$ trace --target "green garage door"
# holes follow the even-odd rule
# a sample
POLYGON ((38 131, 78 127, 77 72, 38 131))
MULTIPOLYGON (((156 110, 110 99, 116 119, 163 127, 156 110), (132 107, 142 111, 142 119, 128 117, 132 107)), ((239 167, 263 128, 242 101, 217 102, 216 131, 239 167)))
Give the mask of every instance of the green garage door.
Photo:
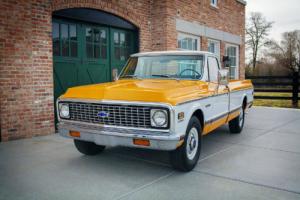
POLYGON ((136 46, 137 38, 137 34, 133 31, 122 29, 113 28, 108 26, 103 26, 92 24, 78 22, 70 20, 53 19, 53 38, 54 90, 55 101, 62 94, 70 87, 89 84, 107 82, 112 80, 112 70, 116 68, 120 71, 125 64, 130 54, 135 53, 137 50, 136 46))

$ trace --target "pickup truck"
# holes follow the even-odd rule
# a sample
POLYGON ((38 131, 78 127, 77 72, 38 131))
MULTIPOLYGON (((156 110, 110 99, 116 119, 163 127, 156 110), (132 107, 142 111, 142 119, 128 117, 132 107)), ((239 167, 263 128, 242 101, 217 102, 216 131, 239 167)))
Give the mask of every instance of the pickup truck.
POLYGON ((103 83, 70 88, 57 100, 58 126, 59 135, 74 139, 74 143, 78 151, 86 155, 95 155, 103 151, 106 146, 121 146, 169 151, 172 167, 182 171, 191 171, 195 166, 200 156, 202 137, 223 125, 229 124, 230 133, 237 134, 243 130, 246 110, 251 107, 253 100, 253 86, 250 80, 228 80, 228 70, 222 69, 218 59, 215 55, 208 52, 192 51, 166 51, 162 52, 150 52, 131 55, 127 63, 114 82, 103 83))

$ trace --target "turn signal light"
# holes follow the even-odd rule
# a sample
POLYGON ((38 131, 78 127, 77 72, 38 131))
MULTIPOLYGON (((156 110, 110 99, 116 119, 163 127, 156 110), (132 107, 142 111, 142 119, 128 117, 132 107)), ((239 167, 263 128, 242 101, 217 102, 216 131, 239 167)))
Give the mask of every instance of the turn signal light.
POLYGON ((150 141, 145 139, 133 139, 133 144, 141 146, 150 146, 150 141))
POLYGON ((78 137, 79 139, 80 135, 80 132, 76 131, 69 131, 69 135, 73 137, 78 137))

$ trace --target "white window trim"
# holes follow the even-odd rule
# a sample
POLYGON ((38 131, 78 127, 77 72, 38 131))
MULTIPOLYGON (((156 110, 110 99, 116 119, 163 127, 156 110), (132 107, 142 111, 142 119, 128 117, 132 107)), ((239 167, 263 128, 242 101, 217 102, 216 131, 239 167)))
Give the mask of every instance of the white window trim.
POLYGON ((231 44, 227 43, 226 45, 225 43, 225 50, 226 54, 224 55, 227 55, 227 51, 226 53, 228 47, 236 47, 237 51, 236 54, 237 52, 236 58, 236 62, 237 64, 235 74, 235 79, 239 79, 240 76, 239 71, 239 66, 240 68, 239 63, 240 53, 239 49, 239 45, 231 44))
POLYGON ((212 0, 210 0, 210 5, 216 8, 218 8, 218 0, 215 0, 215 3, 212 2, 212 0))
POLYGON ((219 60, 220 63, 221 55, 221 42, 219 40, 209 39, 208 40, 208 44, 207 42, 209 48, 209 43, 211 42, 219 44, 218 45, 218 53, 217 51, 218 55, 217 53, 216 55, 219 60))
MULTIPOLYGON (((192 38, 193 39, 197 39, 197 47, 196 51, 201 51, 201 45, 200 47, 201 43, 201 37, 199 36, 194 35, 186 33, 178 32, 177 37, 177 43, 178 41, 179 36, 192 38)), ((187 50, 185 49, 177 48, 179 49, 177 50, 187 50)))

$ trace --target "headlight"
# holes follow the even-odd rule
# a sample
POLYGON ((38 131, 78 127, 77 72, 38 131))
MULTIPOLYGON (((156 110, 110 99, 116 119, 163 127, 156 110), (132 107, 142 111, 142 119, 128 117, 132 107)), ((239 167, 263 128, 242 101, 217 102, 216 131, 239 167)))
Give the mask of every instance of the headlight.
POLYGON ((168 123, 168 115, 166 110, 156 109, 152 109, 151 112, 151 126, 154 127, 165 127, 163 128, 167 127, 168 123))
POLYGON ((70 117, 69 110, 69 105, 67 104, 61 103, 63 104, 59 104, 59 114, 61 118, 69 118, 70 117))

